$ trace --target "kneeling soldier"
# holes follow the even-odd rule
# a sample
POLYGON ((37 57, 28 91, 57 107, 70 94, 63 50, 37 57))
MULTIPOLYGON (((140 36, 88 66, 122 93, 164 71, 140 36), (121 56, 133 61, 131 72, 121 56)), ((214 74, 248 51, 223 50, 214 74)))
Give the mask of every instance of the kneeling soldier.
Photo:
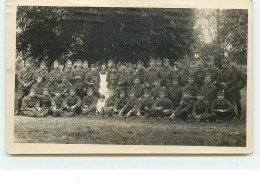
POLYGON ((137 116, 141 116, 150 117, 152 112, 153 104, 154 106, 155 101, 153 97, 151 97, 151 93, 149 89, 145 89, 144 92, 144 96, 142 97, 141 98, 137 106, 136 107, 137 116))
POLYGON ((97 104, 98 98, 94 95, 93 94, 93 90, 91 88, 87 88, 87 95, 83 98, 81 106, 81 112, 82 110, 81 114, 85 115, 91 113, 95 113, 97 108, 97 104))
POLYGON ((224 99, 224 93, 221 91, 219 91, 217 97, 217 99, 213 101, 211 108, 211 112, 210 117, 211 120, 224 121, 232 119, 236 114, 235 111, 235 107, 226 99, 224 99))
POLYGON ((53 102, 54 101, 56 106, 53 106, 52 113, 53 111, 53 116, 58 117, 63 116, 64 112, 63 114, 62 108, 63 110, 62 106, 62 102, 65 100, 63 99, 65 98, 61 97, 61 91, 57 89, 56 88, 55 95, 53 98, 53 102))
POLYGON ((203 93, 199 91, 197 94, 197 98, 198 100, 194 103, 192 111, 192 115, 189 115, 188 118, 190 120, 202 121, 206 121, 209 117, 210 106, 209 102, 205 99, 204 100, 204 95, 203 93))
POLYGON ((166 91, 165 89, 161 89, 159 92, 159 98, 157 98, 154 104, 153 109, 153 116, 158 117, 167 117, 171 115, 173 107, 173 105, 170 99, 166 98, 166 91))
POLYGON ((76 114, 80 113, 80 109, 81 101, 80 97, 76 95, 76 90, 72 87, 70 90, 70 95, 64 100, 62 105, 63 107, 64 112, 64 116, 68 117, 72 117, 73 116, 76 114))
POLYGON ((194 98, 187 92, 184 91, 182 95, 183 97, 182 96, 182 101, 179 107, 174 111, 170 117, 170 118, 186 120, 188 116, 191 112, 193 107, 194 102, 194 98))
POLYGON ((24 116, 35 117, 40 117, 40 113, 37 111, 40 110, 40 101, 35 95, 35 90, 32 89, 29 94, 25 97, 24 97, 22 101, 21 110, 20 114, 24 116))

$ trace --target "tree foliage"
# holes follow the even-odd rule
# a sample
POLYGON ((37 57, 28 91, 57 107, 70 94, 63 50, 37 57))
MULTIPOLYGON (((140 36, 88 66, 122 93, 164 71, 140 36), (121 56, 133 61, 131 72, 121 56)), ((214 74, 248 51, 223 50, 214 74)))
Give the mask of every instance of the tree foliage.
POLYGON ((194 10, 190 9, 156 9, 134 8, 96 8, 62 7, 32 7, 24 6, 17 9, 17 52, 22 54, 23 58, 32 57, 37 62, 45 60, 50 66, 54 59, 59 59, 63 64, 67 58, 74 60, 78 58, 83 60, 87 59, 90 63, 94 63, 98 61, 106 61, 110 58, 114 58, 117 62, 124 61, 130 61, 134 63, 140 59, 146 62, 151 56, 158 57, 168 57, 172 62, 177 60, 185 55, 190 54, 194 39, 193 27, 195 22, 194 17, 194 10))

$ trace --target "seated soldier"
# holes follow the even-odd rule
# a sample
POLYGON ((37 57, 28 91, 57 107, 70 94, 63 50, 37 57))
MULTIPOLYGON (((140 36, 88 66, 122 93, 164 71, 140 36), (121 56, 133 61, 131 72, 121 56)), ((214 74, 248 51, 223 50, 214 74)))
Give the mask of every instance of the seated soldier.
POLYGON ((38 96, 39 98, 42 94, 43 96, 43 90, 45 86, 44 85, 42 82, 42 77, 40 76, 39 75, 36 79, 36 83, 32 85, 31 89, 35 90, 37 98, 38 96))
POLYGON ((28 96, 27 94, 27 96, 23 98, 21 108, 20 115, 32 117, 41 117, 41 115, 39 111, 40 111, 40 99, 35 96, 36 93, 34 89, 32 89, 29 94, 28 96))
POLYGON ((106 101, 105 104, 105 105, 102 112, 103 112, 103 115, 110 116, 112 116, 114 111, 115 105, 118 98, 117 96, 117 92, 114 90, 110 90, 109 92, 109 96, 106 101))
POLYGON ((204 100, 204 96, 203 92, 199 91, 197 94, 197 98, 198 100, 194 103, 192 111, 192 115, 189 115, 188 117, 188 121, 194 121, 192 120, 201 121, 207 121, 209 117, 210 106, 209 102, 205 99, 204 100))
POLYGON ((144 90, 143 86, 140 82, 139 76, 138 78, 137 75, 134 79, 134 86, 131 88, 130 93, 130 94, 133 93, 135 94, 136 98, 140 98, 143 94, 143 90, 144 90))
POLYGON ((70 89, 72 86, 72 85, 68 80, 68 79, 67 75, 64 75, 63 73, 61 80, 62 81, 57 87, 57 91, 58 89, 61 93, 61 95, 63 98, 67 98, 65 97, 69 96, 70 89))
POLYGON ((118 115, 119 117, 120 115, 120 117, 125 115, 127 117, 134 116, 134 112, 133 109, 138 102, 138 98, 137 100, 134 93, 132 93, 131 92, 130 97, 126 104, 120 111, 118 115))
POLYGON ((217 95, 217 99, 213 101, 212 105, 211 106, 211 113, 209 119, 212 120, 216 120, 218 122, 230 120, 236 115, 235 111, 235 107, 226 99, 224 99, 224 93, 221 91, 219 91, 217 95))
POLYGON ((62 104, 63 109, 64 113, 64 116, 69 117, 71 117, 75 115, 75 114, 79 114, 80 113, 80 109, 81 101, 80 97, 76 95, 76 91, 73 86, 70 90, 70 95, 66 98, 65 99, 62 104))
POLYGON ((182 102, 181 102, 179 107, 174 111, 170 117, 171 118, 175 119, 175 120, 179 119, 186 120, 188 116, 192 111, 193 106, 194 102, 194 98, 192 98, 192 97, 189 93, 184 91, 182 95, 182 102))
POLYGON ((48 88, 44 88, 43 91, 43 95, 40 96, 40 100, 41 114, 42 117, 45 117, 52 112, 53 107, 57 106, 56 105, 53 99, 49 93, 48 88))
POLYGON ((53 106, 52 110, 53 116, 58 117, 63 116, 64 112, 63 114, 62 108, 63 110, 62 103, 65 100, 63 99, 65 98, 61 97, 61 93, 62 93, 60 90, 56 89, 55 94, 54 98, 53 96, 53 101, 55 102, 55 106, 53 106))
POLYGON ((58 85, 58 83, 56 83, 55 78, 53 74, 50 74, 48 80, 48 81, 45 86, 46 87, 47 87, 51 96, 54 96, 55 95, 55 91, 58 85))
POLYGON ((182 92, 182 88, 179 84, 179 80, 177 78, 173 78, 175 79, 172 79, 172 86, 171 86, 167 89, 168 91, 169 96, 171 101, 172 101, 174 110, 179 107, 181 100, 182 92))
POLYGON ((97 109, 97 104, 98 98, 94 95, 93 94, 93 90, 91 88, 87 88, 87 95, 83 98, 81 106, 81 112, 82 110, 81 114, 86 115, 90 113, 95 113, 97 109))
POLYGON ((136 106, 135 111, 137 112, 136 115, 139 116, 151 117, 151 114, 153 109, 152 109, 155 102, 155 100, 152 96, 151 98, 151 91, 149 89, 145 89, 144 92, 144 93, 143 97, 141 97, 139 102, 136 106))
POLYGON ((119 97, 116 101, 114 108, 114 114, 118 114, 121 110, 127 103, 127 101, 126 92, 124 90, 120 90, 119 93, 119 97))
POLYGON ((190 94, 192 96, 189 98, 194 98, 192 99, 196 100, 196 94, 198 90, 198 87, 196 83, 195 84, 195 79, 194 75, 189 75, 188 80, 188 84, 185 86, 184 86, 182 91, 190 94))
POLYGON ((155 103, 154 103, 152 116, 157 117, 167 117, 171 115, 173 107, 173 105, 170 99, 166 98, 166 91, 165 89, 161 89, 159 92, 159 98, 156 99, 155 103))

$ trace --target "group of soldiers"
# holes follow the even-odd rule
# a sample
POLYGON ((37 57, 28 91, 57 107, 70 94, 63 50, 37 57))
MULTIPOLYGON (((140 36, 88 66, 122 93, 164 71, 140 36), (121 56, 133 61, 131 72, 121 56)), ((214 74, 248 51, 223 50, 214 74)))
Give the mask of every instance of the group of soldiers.
POLYGON ((241 113, 240 91, 246 84, 246 77, 237 67, 235 63, 231 63, 225 59, 221 60, 222 65, 222 69, 215 67, 213 59, 204 63, 200 60, 196 61, 196 66, 192 67, 186 60, 178 60, 175 68, 171 67, 169 59, 165 58, 161 59, 151 57, 147 68, 144 67, 143 61, 139 60, 136 64, 130 63, 116 63, 110 59, 107 64, 103 64, 100 66, 93 64, 89 68, 87 59, 83 62, 79 59, 74 62, 68 59, 65 64, 64 70, 61 69, 59 61, 55 60, 53 64, 53 69, 49 73, 45 61, 41 62, 39 70, 32 71, 32 59, 25 60, 25 67, 19 71, 18 78, 19 85, 17 91, 15 107, 15 114, 34 117, 43 117, 48 115, 59 116, 69 116, 94 114, 106 116, 123 116, 127 117, 134 116, 152 118, 169 118, 174 120, 203 121, 223 121, 233 119, 235 116, 240 119, 241 113), (99 90, 100 88, 100 75, 106 75, 108 95, 101 94, 99 90), (98 109, 98 103, 104 101, 104 106, 98 109))

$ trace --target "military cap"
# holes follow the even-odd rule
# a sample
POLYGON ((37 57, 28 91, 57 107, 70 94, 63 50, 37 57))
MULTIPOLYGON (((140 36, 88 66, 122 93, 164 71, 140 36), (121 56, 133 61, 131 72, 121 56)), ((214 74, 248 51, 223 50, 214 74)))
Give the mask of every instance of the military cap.
POLYGON ((62 90, 58 88, 55 90, 55 93, 62 93, 62 90))
POLYGON ((68 63, 72 63, 73 62, 69 59, 68 59, 65 64, 66 66, 68 63))
POLYGON ((162 63, 161 57, 160 59, 159 56, 156 60, 156 63, 162 63))
POLYGON ((155 60, 152 56, 149 60, 149 62, 155 62, 155 60))
POLYGON ((70 90, 70 92, 76 92, 75 88, 73 87, 71 87, 70 90))
POLYGON ((119 94, 126 94, 126 91, 122 89, 119 91, 119 94))
POLYGON ((143 66, 143 61, 139 60, 137 62, 137 66, 138 64, 142 64, 143 66))
POLYGON ((91 68, 96 68, 96 65, 95 64, 91 64, 91 68))
POLYGON ((30 57, 26 59, 25 62, 26 63, 33 63, 32 60, 32 58, 30 57))
POLYGON ((83 62, 79 59, 77 59, 75 63, 76 64, 80 63, 81 65, 82 63, 83 62))
POLYGON ((129 62, 128 65, 128 67, 134 67, 134 64, 131 62, 129 62))
POLYGON ((48 91, 49 93, 49 90, 46 86, 45 88, 44 86, 43 91, 48 91))
POLYGON ((53 64, 55 64, 55 63, 59 64, 59 62, 56 58, 56 60, 54 60, 53 64))
POLYGON ((159 94, 166 94, 166 89, 165 88, 161 88, 159 91, 159 94))
POLYGON ((163 58, 163 64, 165 62, 169 62, 169 59, 167 58, 163 58))
POLYGON ((84 59, 83 64, 88 64, 88 62, 89 61, 85 60, 84 59))
POLYGON ((146 88, 144 91, 144 94, 149 94, 150 96, 151 92, 150 90, 146 88))
POLYGON ((189 79, 193 78, 191 79, 195 79, 195 78, 194 74, 190 74, 188 77, 189 79))
POLYGON ((217 96, 224 96, 224 92, 222 91, 218 91, 217 96))
POLYGON ((42 65, 46 66, 46 62, 44 61, 43 60, 40 64, 40 66, 44 66, 42 65))
POLYGON ((43 77, 41 76, 37 76, 36 80, 39 79, 43 79, 43 77))
POLYGON ((87 92, 92 91, 93 93, 93 89, 89 87, 87 88, 87 92))
POLYGON ((114 62, 111 58, 110 60, 109 58, 108 63, 113 63, 114 62))

